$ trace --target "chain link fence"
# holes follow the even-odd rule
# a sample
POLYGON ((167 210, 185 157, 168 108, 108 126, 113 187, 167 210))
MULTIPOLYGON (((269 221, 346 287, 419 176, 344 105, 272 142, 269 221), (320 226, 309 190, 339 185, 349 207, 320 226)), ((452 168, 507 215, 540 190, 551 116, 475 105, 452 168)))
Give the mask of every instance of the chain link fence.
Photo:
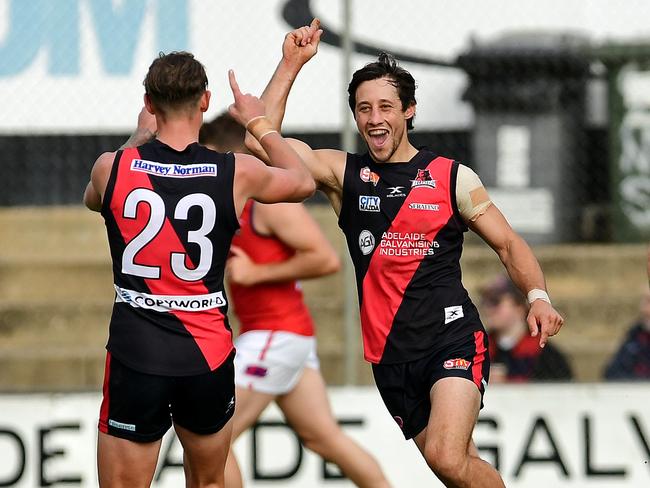
MULTIPOLYGON (((472 2, 375 2, 351 1, 352 69, 359 67, 383 49, 395 54, 419 81, 415 140, 478 168, 488 185, 495 188, 511 219, 534 241, 603 241, 647 238, 650 225, 648 169, 650 162, 648 102, 650 48, 643 20, 650 7, 642 1, 631 1, 613 8, 602 0, 549 3, 500 1, 480 6, 472 2), (535 223, 525 215, 532 205, 539 213, 535 223)), ((59 204, 79 203, 80 189, 97 152, 112 149, 129 134, 142 101, 142 78, 157 51, 190 50, 206 65, 214 95, 210 117, 224 109, 230 101, 225 72, 234 67, 244 88, 259 94, 279 59, 282 36, 291 28, 319 15, 325 28, 320 55, 306 67, 293 92, 287 112, 286 131, 310 134, 313 143, 341 145, 337 137, 342 125, 346 80, 342 79, 342 2, 298 0, 215 2, 195 0, 39 0, 32 2, 0 1, 0 90, 5 96, 0 131, 0 145, 5 161, 0 170, 2 180, 9 183, 0 196, 0 205, 59 204)))
MULTIPOLYGON (((646 257, 641 246, 594 247, 594 243, 642 241, 650 236, 650 39, 647 34, 650 3, 633 0, 614 5, 604 0, 456 2, 351 0, 352 69, 356 69, 384 50, 393 53, 418 80, 418 109, 412 141, 418 146, 429 146, 476 169, 513 226, 533 244, 572 243, 568 246, 539 248, 551 291, 572 327, 558 341, 575 378, 596 380, 616 366, 607 367, 637 314, 646 257)), ((282 39, 286 32, 318 15, 326 32, 318 56, 303 69, 286 109, 285 131, 318 147, 341 147, 341 137, 348 80, 343 78, 343 2, 326 0, 247 0, 211 2, 195 0, 0 0, 0 91, 3 107, 0 123, 0 205, 5 216, 26 206, 78 205, 94 159, 103 151, 113 150, 128 138, 142 103, 142 80, 150 63, 159 51, 190 50, 206 65, 213 95, 208 119, 225 109, 231 100, 226 78, 227 68, 234 68, 243 90, 260 94, 279 59, 282 39)), ((469 289, 479 302, 479 290, 500 270, 491 252, 469 246, 464 269, 469 289)), ((25 250, 15 230, 4 228, 0 281, 14 279, 6 262, 25 250)), ((17 334, 20 296, 10 301, 0 299, 0 333, 17 334)), ((316 284, 308 295, 315 312, 340 323, 340 297, 335 299, 336 313, 318 301, 319 288, 316 284)), ((323 354, 340 359, 341 327, 323 338, 323 354)), ((635 346, 625 346, 617 365, 626 362, 635 346)), ((638 344, 648 340, 642 326, 634 337, 638 344)), ((342 372, 336 369, 327 379, 342 383, 342 372)), ((331 216, 320 219, 323 226, 336 226, 331 216)), ((370 381, 365 368, 360 381, 370 381)))

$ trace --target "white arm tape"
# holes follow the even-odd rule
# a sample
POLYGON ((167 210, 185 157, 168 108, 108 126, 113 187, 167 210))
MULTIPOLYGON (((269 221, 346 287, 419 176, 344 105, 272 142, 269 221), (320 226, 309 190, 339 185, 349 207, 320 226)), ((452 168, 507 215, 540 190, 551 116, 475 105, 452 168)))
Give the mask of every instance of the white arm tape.
POLYGON ((531 304, 536 300, 540 299, 550 304, 551 304, 550 298, 549 297, 546 291, 539 289, 532 289, 534 290, 529 291, 527 295, 528 302, 531 304))

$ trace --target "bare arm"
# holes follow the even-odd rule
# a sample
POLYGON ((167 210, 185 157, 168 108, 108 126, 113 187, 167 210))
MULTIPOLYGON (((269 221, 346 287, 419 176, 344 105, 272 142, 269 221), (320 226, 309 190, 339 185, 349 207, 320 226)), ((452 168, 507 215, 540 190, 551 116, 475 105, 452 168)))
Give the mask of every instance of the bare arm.
POLYGON ((288 95, 298 74, 302 68, 317 52, 322 32, 319 19, 314 19, 310 26, 305 26, 290 32, 285 37, 282 48, 282 58, 261 97, 267 108, 267 114, 274 127, 281 127, 285 112, 288 95))
POLYGON ((249 130, 259 143, 268 157, 268 166, 253 156, 242 154, 236 154, 235 177, 235 198, 237 206, 240 210, 249 198, 268 203, 287 201, 292 202, 302 201, 312 195, 315 190, 315 184, 301 158, 266 118, 264 103, 251 94, 242 94, 232 69, 229 73, 229 79, 235 102, 230 106, 229 111, 233 118, 249 130))
POLYGON ((124 149, 133 147, 137 147, 148 142, 156 137, 157 127, 155 116, 151 113, 143 106, 138 116, 138 120, 136 128, 129 138, 119 149, 124 149))
MULTIPOLYGON (((485 240, 496 252, 516 286, 525 294, 535 289, 546 290, 544 277, 540 265, 527 244, 510 226, 502 214, 494 205, 490 205, 485 212, 473 221, 468 222, 469 227, 485 240)), ((527 320, 532 335, 536 336, 540 333, 540 346, 544 347, 549 337, 555 335, 560 329, 564 320, 551 304, 541 299, 536 299, 531 304, 527 320)))
MULTIPOLYGON (((285 36, 283 47, 283 56, 261 97, 265 104, 267 116, 273 127, 277 129, 281 127, 289 94, 295 80, 303 65, 307 62, 316 54, 322 32, 319 27, 319 22, 316 18, 309 27, 302 27, 291 32, 285 36)), ((317 186, 321 190, 328 196, 337 214, 340 210, 343 176, 346 158, 345 152, 336 150, 314 150, 307 144, 296 139, 286 139, 289 143, 302 158, 317 186)), ((267 161, 269 157, 263 148, 249 131, 246 136, 246 145, 251 152, 261 159, 267 161)))
POLYGON ((85 190, 83 200, 86 207, 93 211, 100 212, 101 210, 103 197, 110 174, 112 166, 115 156, 115 152, 106 152, 99 156, 92 168, 90 180, 85 190))
POLYGON ((336 272, 340 267, 340 261, 336 253, 304 206, 300 204, 283 203, 283 204, 265 205, 255 204, 254 223, 258 231, 266 233, 278 239, 296 251, 293 256, 282 262, 261 264, 253 262, 242 249, 232 246, 233 257, 228 260, 228 272, 232 282, 245 286, 249 286, 261 283, 279 282, 320 277, 336 272))
MULTIPOLYGON (((102 205, 102 200, 115 156, 115 152, 108 152, 102 154, 95 162, 91 171, 91 177, 89 182, 86 187, 83 199, 84 203, 90 210, 100 212, 102 205)), ((139 114, 136 128, 129 138, 120 148, 121 149, 142 145, 155 137, 156 129, 156 121, 154 116, 143 107, 139 114)))

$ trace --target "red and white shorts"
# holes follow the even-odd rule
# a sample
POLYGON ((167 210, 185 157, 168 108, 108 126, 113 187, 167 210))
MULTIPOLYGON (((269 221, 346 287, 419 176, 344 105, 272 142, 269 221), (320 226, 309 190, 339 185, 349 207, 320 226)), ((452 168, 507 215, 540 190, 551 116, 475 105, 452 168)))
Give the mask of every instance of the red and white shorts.
POLYGON ((235 341, 236 352, 235 361, 235 383, 237 387, 249 389, 260 392, 277 395, 288 393, 296 386, 305 367, 319 370, 319 362, 316 351, 316 339, 312 336, 305 336, 289 332, 279 331, 264 331, 259 330, 246 332, 238 337, 235 341))

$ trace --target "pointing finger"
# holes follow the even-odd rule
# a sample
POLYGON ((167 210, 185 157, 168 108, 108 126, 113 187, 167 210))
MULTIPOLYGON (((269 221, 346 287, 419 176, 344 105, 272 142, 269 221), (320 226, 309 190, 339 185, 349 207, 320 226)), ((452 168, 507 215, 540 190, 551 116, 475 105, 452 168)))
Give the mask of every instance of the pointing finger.
POLYGON ((320 21, 318 18, 314 18, 311 23, 310 26, 310 28, 314 31, 318 30, 320 27, 320 21))
POLYGON ((242 95, 233 70, 232 69, 228 71, 228 73, 229 81, 231 89, 235 98, 237 98, 242 95))

